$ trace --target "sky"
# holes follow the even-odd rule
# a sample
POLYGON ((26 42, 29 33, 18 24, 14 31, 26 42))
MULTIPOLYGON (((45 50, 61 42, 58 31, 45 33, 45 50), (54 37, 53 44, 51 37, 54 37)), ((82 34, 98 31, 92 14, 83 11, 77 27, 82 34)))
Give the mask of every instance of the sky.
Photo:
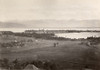
POLYGON ((17 21, 26 20, 47 20, 45 19, 49 20, 47 19, 60 20, 85 20, 100 19, 100 0, 0 0, 0 21, 8 21, 19 20, 17 21))

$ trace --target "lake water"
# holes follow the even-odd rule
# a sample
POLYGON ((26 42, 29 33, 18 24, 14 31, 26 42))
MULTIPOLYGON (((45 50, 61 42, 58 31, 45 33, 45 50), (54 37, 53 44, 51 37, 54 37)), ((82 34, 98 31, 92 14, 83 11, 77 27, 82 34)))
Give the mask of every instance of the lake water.
POLYGON ((74 39, 85 38, 86 39, 88 37, 93 37, 91 36, 96 37, 100 37, 100 33, 98 32, 82 32, 80 33, 60 33, 54 34, 58 37, 62 37, 74 39))
MULTIPOLYGON (((0 28, 0 31, 7 31, 20 32, 24 32, 26 30, 34 30, 35 29, 36 30, 43 29, 47 30, 45 29, 50 30, 95 30, 100 31, 100 27, 46 27, 42 28, 36 27, 34 28, 0 28)), ((85 38, 93 36, 98 37, 100 37, 100 32, 96 33, 98 32, 82 32, 80 33, 57 33, 56 36, 61 37, 70 38, 74 39, 72 38, 78 38, 76 39, 81 38, 85 38)))

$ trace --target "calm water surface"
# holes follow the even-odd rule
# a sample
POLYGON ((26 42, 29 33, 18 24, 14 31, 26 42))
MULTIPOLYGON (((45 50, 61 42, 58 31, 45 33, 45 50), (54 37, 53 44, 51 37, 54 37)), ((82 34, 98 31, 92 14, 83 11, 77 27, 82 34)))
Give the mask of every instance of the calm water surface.
MULTIPOLYGON (((35 29, 36 30, 43 29, 47 30, 45 29, 52 30, 95 30, 100 31, 100 27, 62 27, 64 28, 60 27, 55 27, 57 28, 53 27, 51 27, 47 28, 49 27, 41 28, 37 27, 35 28, 0 28, 0 31, 7 31, 20 32, 24 32, 26 30, 34 30, 35 29)), ((70 38, 74 39, 72 38, 78 38, 76 39, 81 38, 85 38, 93 36, 96 37, 100 37, 100 32, 82 32, 80 33, 57 33, 56 36, 61 37, 70 38)))
POLYGON ((94 37, 100 37, 100 32, 83 32, 79 33, 57 33, 56 36, 58 37, 62 37, 74 39, 74 38, 78 39, 81 38, 85 38, 93 36, 94 37))

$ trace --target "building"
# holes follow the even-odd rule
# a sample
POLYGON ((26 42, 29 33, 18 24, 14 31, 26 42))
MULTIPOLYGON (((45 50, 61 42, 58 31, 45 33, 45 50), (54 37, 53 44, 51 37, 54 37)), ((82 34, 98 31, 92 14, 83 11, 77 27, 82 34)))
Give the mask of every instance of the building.
POLYGON ((29 34, 35 33, 39 34, 46 33, 46 31, 44 30, 25 30, 25 33, 31 33, 29 34))

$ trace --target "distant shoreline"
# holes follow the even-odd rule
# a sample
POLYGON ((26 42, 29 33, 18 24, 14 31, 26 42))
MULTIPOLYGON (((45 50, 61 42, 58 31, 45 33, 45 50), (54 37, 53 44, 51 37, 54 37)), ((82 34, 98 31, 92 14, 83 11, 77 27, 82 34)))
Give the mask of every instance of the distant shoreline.
POLYGON ((6 31, 19 32, 24 32, 26 30, 53 30, 57 31, 55 30, 63 31, 68 30, 69 31, 73 31, 78 32, 76 31, 80 32, 83 31, 81 32, 86 31, 84 32, 88 31, 86 32, 92 32, 90 31, 95 32, 100 32, 100 27, 35 27, 31 28, 0 28, 0 31, 6 31))
POLYGON ((21 28, 18 29, 14 28, 16 29, 11 28, 13 29, 5 29, 1 28, 3 29, 0 28, 0 31, 6 31, 19 32, 25 32, 27 30, 32 31, 30 30, 38 31, 43 30, 48 32, 59 33, 74 33, 87 32, 100 32, 100 30, 83 30, 79 29, 81 30, 75 29, 19 29, 21 28))

